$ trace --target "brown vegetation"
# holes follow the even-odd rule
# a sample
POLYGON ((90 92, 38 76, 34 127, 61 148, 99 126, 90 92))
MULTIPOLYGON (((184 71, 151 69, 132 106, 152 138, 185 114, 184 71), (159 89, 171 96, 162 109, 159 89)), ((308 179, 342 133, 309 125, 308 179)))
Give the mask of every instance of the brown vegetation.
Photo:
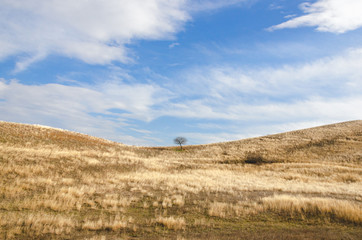
POLYGON ((39 126, 0 122, 0 239, 65 239, 113 239, 157 239, 162 238, 185 239, 281 239, 319 239, 323 238, 338 239, 357 239, 361 236, 362 216, 362 120, 343 123, 244 140, 206 145, 185 146, 183 152, 177 151, 177 147, 166 147, 152 148, 128 146, 76 133, 39 126))

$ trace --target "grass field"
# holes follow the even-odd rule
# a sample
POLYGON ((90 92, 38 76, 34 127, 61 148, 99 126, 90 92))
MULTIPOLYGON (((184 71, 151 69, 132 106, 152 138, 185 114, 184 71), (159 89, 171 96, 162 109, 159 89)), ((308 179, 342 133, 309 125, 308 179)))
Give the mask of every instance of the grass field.
POLYGON ((0 239, 90 239, 95 240, 118 239, 310 239, 362 239, 362 120, 337 124, 244 140, 206 145, 186 146, 182 152, 176 147, 133 147, 67 131, 40 126, 0 122, 0 239))

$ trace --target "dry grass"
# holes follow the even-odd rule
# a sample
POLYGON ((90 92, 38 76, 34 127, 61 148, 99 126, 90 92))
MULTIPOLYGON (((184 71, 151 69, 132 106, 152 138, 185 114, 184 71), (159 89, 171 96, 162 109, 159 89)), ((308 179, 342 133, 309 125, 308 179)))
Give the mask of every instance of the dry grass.
POLYGON ((131 225, 135 230, 135 225, 133 225, 134 220, 131 217, 127 219, 123 217, 122 219, 120 215, 116 215, 116 216, 109 217, 109 219, 105 219, 105 217, 101 217, 95 220, 85 219, 83 224, 81 228, 87 230, 96 231, 105 230, 112 231, 116 231, 129 227, 130 229, 131 225))
POLYGON ((265 211, 271 211, 276 212, 284 216, 291 217, 300 217, 304 219, 310 217, 319 217, 326 218, 330 220, 346 222, 362 225, 362 205, 354 202, 343 200, 338 200, 330 198, 326 198, 314 197, 309 198, 297 196, 283 195, 276 195, 272 197, 267 197, 262 199, 262 209, 265 211))
POLYGON ((284 234, 306 228, 312 223, 320 226, 306 238, 319 238, 325 234, 327 228, 343 229, 332 236, 353 239, 361 234, 362 174, 362 120, 263 137, 208 145, 188 146, 181 152, 172 147, 152 148, 128 146, 76 133, 39 126, 0 122, 0 239, 35 239, 64 238, 70 235, 82 239, 107 239, 111 236, 156 239, 160 238, 213 239, 210 235, 201 235, 205 231, 211 231, 216 239, 231 231, 241 238, 254 238, 241 229, 252 228, 257 232, 262 229, 286 238, 292 238, 284 234), (96 232, 100 237, 92 237, 96 232))
POLYGON ((236 218, 254 215, 260 212, 260 205, 258 205, 254 202, 246 201, 242 202, 239 202, 235 204, 222 202, 214 202, 210 204, 208 211, 208 215, 210 216, 214 216, 222 218, 236 218))
POLYGON ((182 217, 173 217, 175 216, 168 217, 164 217, 160 216, 156 218, 156 223, 157 223, 161 224, 169 229, 177 230, 184 229, 185 229, 186 225, 185 219, 182 217))
POLYGON ((76 221, 72 218, 68 216, 58 214, 35 212, 22 213, 12 212, 3 213, 1 217, 0 222, 1 229, 7 230, 4 234, 5 238, 12 238, 25 232, 27 236, 37 238, 37 237, 49 234, 56 235, 61 235, 68 234, 74 231, 77 225, 76 221))
POLYGON ((294 196, 284 194, 282 195, 276 195, 262 198, 257 202, 239 202, 235 204, 220 202, 214 202, 210 204, 208 211, 208 215, 223 218, 237 218, 260 214, 264 214, 270 212, 278 214, 278 215, 287 219, 300 219, 305 220, 309 218, 317 218, 325 220, 332 221, 351 223, 358 225, 362 225, 362 204, 353 201, 343 200, 339 200, 331 198, 294 196))

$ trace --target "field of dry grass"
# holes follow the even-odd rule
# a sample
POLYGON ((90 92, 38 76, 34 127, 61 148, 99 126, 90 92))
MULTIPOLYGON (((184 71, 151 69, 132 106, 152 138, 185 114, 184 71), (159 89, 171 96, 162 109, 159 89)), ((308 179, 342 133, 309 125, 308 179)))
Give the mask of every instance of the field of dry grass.
POLYGON ((128 146, 76 133, 39 126, 0 122, 0 239, 184 239, 362 239, 362 120, 343 123, 244 140, 206 145, 186 146, 184 152, 175 147, 164 147, 152 148, 128 146))

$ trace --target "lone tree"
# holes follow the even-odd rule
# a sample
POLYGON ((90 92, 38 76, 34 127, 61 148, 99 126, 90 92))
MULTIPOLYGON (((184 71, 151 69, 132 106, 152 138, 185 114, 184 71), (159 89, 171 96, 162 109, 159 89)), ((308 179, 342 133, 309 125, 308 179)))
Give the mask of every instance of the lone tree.
POLYGON ((182 152, 182 145, 186 143, 187 141, 187 139, 183 137, 178 137, 174 139, 174 143, 180 145, 181 150, 182 152))

